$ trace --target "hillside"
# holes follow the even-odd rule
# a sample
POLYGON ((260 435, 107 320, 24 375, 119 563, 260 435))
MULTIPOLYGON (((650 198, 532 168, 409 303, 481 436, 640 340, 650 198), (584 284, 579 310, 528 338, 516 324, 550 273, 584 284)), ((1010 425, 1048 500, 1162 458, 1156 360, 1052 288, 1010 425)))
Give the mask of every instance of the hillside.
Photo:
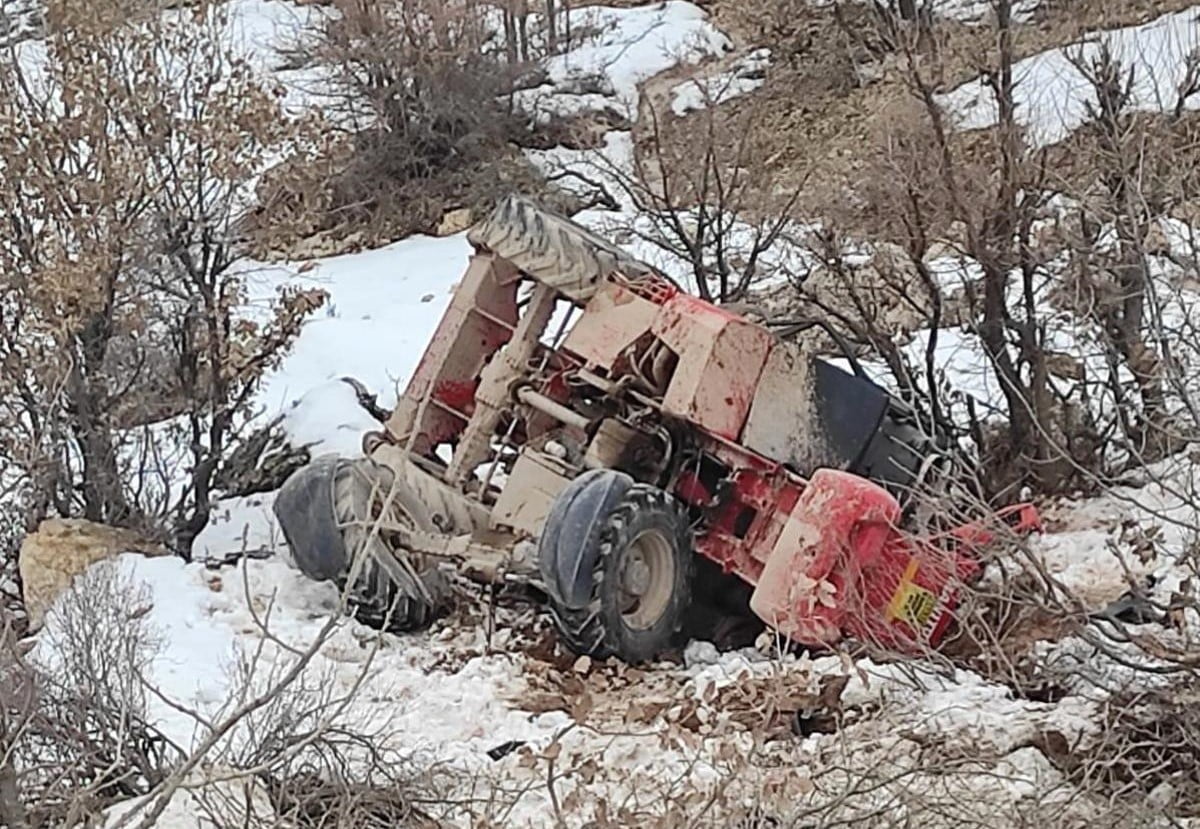
MULTIPOLYGON (((81 575, 20 647, 39 669, 71 677, 111 658, 137 667, 139 712, 185 759, 161 780, 135 769, 124 784, 100 783, 90 826, 571 826, 1200 826, 1196 542, 1200 513, 1194 470, 1198 265, 1193 165, 1200 7, 1177 2, 1019 2, 1008 38, 998 37, 989 4, 948 0, 923 7, 921 26, 850 4, 666 0, 571 6, 559 26, 577 32, 513 97, 532 132, 469 170, 501 169, 575 212, 574 217, 689 288, 772 317, 822 314, 844 331, 864 369, 883 384, 938 399, 966 445, 994 461, 987 484, 998 503, 1033 494, 1047 530, 995 557, 962 611, 962 633, 941 652, 912 660, 862 649, 799 653, 766 636, 748 648, 693 641, 677 660, 635 668, 567 654, 538 608, 465 585, 456 611, 422 634, 386 635, 342 616, 336 587, 307 580, 292 565, 265 491, 220 499, 192 547, 193 560, 126 553, 81 575), (122 629, 146 646, 132 657, 96 639, 122 629), (1006 54, 1013 79, 1010 111, 989 62, 1006 54), (1036 408, 1022 446, 1012 435, 1016 399, 1036 408), (715 199, 720 178, 717 231, 703 231, 699 205, 715 199), (1131 293, 1144 300, 1130 335, 1131 293)), ((489 204, 457 181, 421 205, 425 231, 374 244, 401 220, 383 212, 257 249, 236 259, 238 319, 269 319, 278 296, 326 295, 255 381, 249 427, 275 422, 291 447, 358 457, 363 433, 380 427, 342 378, 355 377, 390 410, 418 362, 472 253, 463 228, 440 221, 489 204)), ((278 90, 285 118, 319 115, 349 132, 366 127, 336 104, 330 67, 280 56, 334 8, 289 0, 227 0, 229 47, 278 90)), ((186 486, 188 436, 165 441, 163 491, 186 486)), ((18 47, 24 61, 43 60, 37 28, 18 47)))

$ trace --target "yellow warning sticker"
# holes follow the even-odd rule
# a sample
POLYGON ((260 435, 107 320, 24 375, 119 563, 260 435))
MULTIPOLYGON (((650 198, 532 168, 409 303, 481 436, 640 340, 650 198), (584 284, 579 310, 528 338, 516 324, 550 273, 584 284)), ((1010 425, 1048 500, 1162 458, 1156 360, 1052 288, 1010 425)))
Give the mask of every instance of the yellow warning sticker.
POLYGON ((888 620, 899 619, 908 623, 918 630, 924 627, 937 606, 937 596, 931 591, 914 583, 918 567, 916 559, 910 561, 888 606, 888 620))
POLYGON ((916 629, 922 629, 934 611, 937 601, 934 593, 922 587, 910 583, 901 588, 900 608, 897 617, 909 623, 916 629))

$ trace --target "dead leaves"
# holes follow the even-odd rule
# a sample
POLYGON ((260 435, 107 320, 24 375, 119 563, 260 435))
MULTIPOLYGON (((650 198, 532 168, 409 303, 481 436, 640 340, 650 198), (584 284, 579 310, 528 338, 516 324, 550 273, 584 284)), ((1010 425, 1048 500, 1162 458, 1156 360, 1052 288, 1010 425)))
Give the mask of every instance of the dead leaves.
POLYGON ((582 657, 566 669, 541 662, 527 673, 528 688, 508 700, 514 707, 536 714, 558 711, 568 714, 574 722, 605 732, 648 732, 663 728, 702 737, 731 733, 751 733, 768 741, 791 736, 797 718, 821 724, 812 730, 827 730, 840 719, 842 694, 852 674, 814 678, 800 671, 760 675, 746 669, 726 682, 696 682, 679 673, 667 671, 644 671, 613 663, 595 663, 582 657))

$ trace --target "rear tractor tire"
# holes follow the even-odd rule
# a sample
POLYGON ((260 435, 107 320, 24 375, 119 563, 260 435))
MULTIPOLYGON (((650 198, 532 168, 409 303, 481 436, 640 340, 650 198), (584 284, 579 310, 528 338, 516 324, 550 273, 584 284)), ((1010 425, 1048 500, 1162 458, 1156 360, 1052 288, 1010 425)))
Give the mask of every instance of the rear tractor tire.
POLYGON ((559 496, 547 519, 539 545, 539 561, 555 624, 565 644, 574 653, 599 658, 614 656, 628 663, 645 662, 683 644, 685 621, 690 604, 695 562, 687 514, 674 498, 658 488, 634 482, 629 476, 610 470, 596 470, 579 477, 559 496))
POLYGON ((396 633, 424 629, 445 610, 449 601, 449 584, 434 562, 428 561, 399 547, 386 527, 392 525, 427 531, 435 530, 428 510, 393 470, 368 458, 351 461, 337 458, 319 458, 287 480, 273 507, 299 570, 314 580, 332 580, 347 596, 349 609, 360 622, 396 633))

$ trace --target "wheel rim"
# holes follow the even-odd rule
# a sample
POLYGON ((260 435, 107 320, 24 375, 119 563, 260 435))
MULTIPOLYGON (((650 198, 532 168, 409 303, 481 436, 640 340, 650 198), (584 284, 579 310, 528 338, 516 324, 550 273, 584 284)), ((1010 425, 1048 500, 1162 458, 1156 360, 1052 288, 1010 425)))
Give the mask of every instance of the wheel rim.
POLYGON ((660 530, 646 530, 635 538, 627 547, 623 556, 620 577, 622 601, 621 613, 623 622, 630 628, 640 630, 649 629, 662 617, 670 603, 675 575, 675 560, 670 539, 660 530))

